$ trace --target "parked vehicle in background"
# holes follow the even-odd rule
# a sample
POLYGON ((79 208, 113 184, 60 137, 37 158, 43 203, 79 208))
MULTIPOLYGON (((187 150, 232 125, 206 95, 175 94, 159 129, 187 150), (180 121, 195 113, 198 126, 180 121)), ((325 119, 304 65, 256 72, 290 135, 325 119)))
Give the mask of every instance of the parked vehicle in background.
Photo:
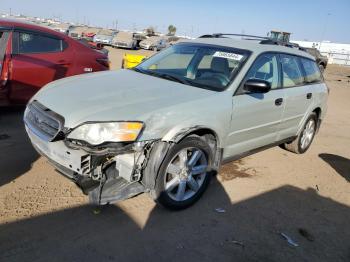
POLYGON ((140 42, 139 46, 143 49, 150 50, 158 51, 166 47, 167 45, 167 40, 163 37, 156 36, 152 36, 140 42))
POLYGON ((141 63, 143 61, 148 57, 143 55, 128 54, 124 54, 124 56, 122 60, 122 64, 121 68, 129 69, 134 67, 141 63))
POLYGON ((145 34, 141 33, 134 33, 133 35, 133 39, 136 40, 136 47, 139 47, 140 42, 148 38, 147 37, 145 34))
POLYGON ((115 31, 107 29, 103 29, 96 33, 96 34, 93 39, 94 42, 99 43, 106 45, 110 45, 112 44, 112 40, 114 36, 116 33, 115 31))
POLYGON ((0 105, 26 104, 29 99, 41 88, 48 83, 54 80, 69 76, 92 72, 108 70, 109 66, 108 56, 85 45, 63 34, 47 28, 32 24, 11 20, 0 19, 0 62, 1 66, 0 87, 0 105))
POLYGON ((319 67, 321 72, 324 73, 322 72, 326 69, 328 62, 328 58, 320 53, 318 49, 314 48, 305 48, 307 52, 314 56, 319 67))
POLYGON ((167 36, 166 41, 166 45, 167 47, 173 45, 183 39, 179 38, 181 37, 173 36, 167 36))
POLYGON ((88 30, 88 27, 86 26, 76 26, 72 28, 71 28, 69 32, 69 36, 75 39, 80 39, 84 36, 84 32, 88 30))
POLYGON ((131 49, 136 49, 137 45, 137 41, 138 40, 134 39, 134 33, 130 32, 119 31, 113 38, 112 40, 112 44, 111 44, 113 47, 131 49))
POLYGON ((83 38, 89 41, 89 42, 93 42, 94 38, 94 37, 101 29, 102 28, 98 28, 90 27, 88 28, 83 32, 82 37, 83 38))
POLYGON ((70 24, 66 23, 61 23, 59 24, 54 24, 50 26, 52 29, 58 32, 63 33, 68 35, 70 30, 74 27, 70 24))
POLYGON ((83 39, 76 40, 87 46, 93 49, 106 55, 108 55, 109 51, 108 49, 104 48, 103 44, 99 43, 94 43, 96 42, 89 41, 85 38, 81 38, 83 39))
POLYGON ((176 44, 152 56, 131 70, 121 70, 71 78, 67 81, 57 81, 50 84, 35 96, 28 104, 24 117, 27 132, 34 146, 40 154, 48 158, 59 171, 77 184, 88 195, 91 203, 101 205, 121 200, 146 192, 161 205, 175 209, 186 208, 197 201, 208 186, 212 173, 218 170, 221 164, 269 147, 278 145, 299 155, 307 151, 326 113, 328 90, 314 58, 306 52, 296 48, 277 45, 269 39, 249 36, 249 40, 233 39, 221 34, 216 35, 176 44))

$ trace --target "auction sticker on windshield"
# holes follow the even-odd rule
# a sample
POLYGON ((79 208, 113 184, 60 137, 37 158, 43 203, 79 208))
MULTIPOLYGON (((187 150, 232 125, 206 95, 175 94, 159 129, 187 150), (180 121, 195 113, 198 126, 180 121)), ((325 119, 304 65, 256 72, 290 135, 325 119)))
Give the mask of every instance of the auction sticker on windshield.
POLYGON ((234 53, 223 52, 221 51, 216 51, 213 56, 214 57, 219 57, 233 60, 240 61, 243 57, 242 55, 234 53))

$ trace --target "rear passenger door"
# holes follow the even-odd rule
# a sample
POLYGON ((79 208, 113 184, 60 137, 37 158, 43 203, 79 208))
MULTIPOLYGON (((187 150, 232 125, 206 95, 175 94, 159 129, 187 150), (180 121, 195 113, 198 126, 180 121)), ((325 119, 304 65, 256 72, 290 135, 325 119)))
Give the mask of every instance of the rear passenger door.
POLYGON ((309 86, 305 84, 304 74, 300 59, 298 56, 282 54, 280 56, 281 60, 282 74, 282 82, 286 95, 285 100, 284 111, 280 127, 279 140, 291 137, 296 135, 301 127, 306 117, 308 110, 312 103, 312 94, 311 90, 309 86))
POLYGON ((281 83, 280 79, 278 54, 270 53, 266 53, 259 56, 254 62, 236 93, 233 97, 233 108, 231 125, 228 137, 228 148, 225 149, 224 158, 228 157, 238 155, 263 146, 274 143, 276 140, 279 129, 279 125, 282 117, 284 104, 284 89, 281 88, 281 83), (271 84, 271 90, 266 93, 252 93, 244 90, 244 83, 249 79, 259 79, 267 81, 271 84))
POLYGON ((73 62, 73 56, 68 47, 68 44, 62 39, 50 34, 27 31, 18 31, 14 33, 11 64, 12 68, 12 72, 10 81, 11 86, 10 99, 12 103, 24 103, 30 99, 41 87, 54 80, 62 78, 70 74, 71 66, 73 62))

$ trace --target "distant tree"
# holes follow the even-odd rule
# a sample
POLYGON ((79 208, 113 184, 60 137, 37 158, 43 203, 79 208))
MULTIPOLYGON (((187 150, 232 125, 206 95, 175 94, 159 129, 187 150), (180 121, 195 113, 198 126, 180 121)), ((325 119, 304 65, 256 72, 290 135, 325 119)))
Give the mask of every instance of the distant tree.
POLYGON ((168 28, 168 35, 175 35, 177 28, 173 25, 169 25, 168 28))
POLYGON ((155 35, 155 31, 154 27, 151 26, 145 29, 147 36, 151 36, 155 35))

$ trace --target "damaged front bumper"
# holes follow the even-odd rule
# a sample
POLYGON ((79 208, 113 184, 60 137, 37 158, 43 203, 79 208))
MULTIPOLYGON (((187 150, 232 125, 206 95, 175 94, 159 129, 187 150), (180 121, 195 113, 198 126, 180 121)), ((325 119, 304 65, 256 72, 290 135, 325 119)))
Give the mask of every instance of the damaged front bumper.
POLYGON ((42 156, 46 157, 56 170, 76 183, 89 198, 91 204, 101 205, 126 199, 147 191, 146 187, 141 182, 141 173, 147 161, 147 155, 154 141, 142 142, 137 142, 120 147, 117 151, 113 150, 83 150, 82 148, 76 147, 63 140, 48 142, 37 136, 26 124, 26 130, 31 141, 34 147, 42 156))

